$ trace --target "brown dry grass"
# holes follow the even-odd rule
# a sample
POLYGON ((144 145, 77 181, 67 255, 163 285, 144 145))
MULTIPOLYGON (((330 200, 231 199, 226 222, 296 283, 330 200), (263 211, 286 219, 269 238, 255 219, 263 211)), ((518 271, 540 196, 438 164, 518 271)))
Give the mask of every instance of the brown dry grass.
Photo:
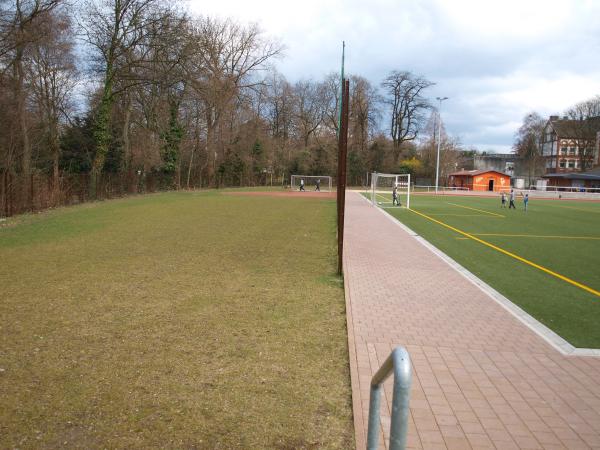
POLYGON ((223 196, 213 193, 170 193, 64 209, 18 219, 19 225, 0 228, 0 311, 1 315, 0 392, 0 447, 7 448, 271 448, 351 448, 353 441, 343 290, 335 271, 334 237, 335 205, 332 201, 223 196))

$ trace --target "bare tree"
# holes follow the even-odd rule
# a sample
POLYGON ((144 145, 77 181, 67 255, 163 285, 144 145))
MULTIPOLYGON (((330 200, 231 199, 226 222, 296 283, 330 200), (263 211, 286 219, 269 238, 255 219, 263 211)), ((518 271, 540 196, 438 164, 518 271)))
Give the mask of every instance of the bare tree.
POLYGON ((185 67, 186 63, 192 56, 193 49, 190 44, 189 35, 190 30, 188 18, 177 14, 164 16, 158 24, 156 31, 150 34, 151 38, 148 44, 150 51, 149 63, 151 70, 148 77, 157 86, 159 95, 163 100, 166 110, 165 120, 159 125, 162 142, 161 155, 163 162, 162 168, 164 172, 175 176, 174 183, 176 187, 180 187, 181 157, 180 145, 184 138, 185 131, 181 116, 181 106, 185 100, 188 88, 188 82, 185 67))
POLYGON ((581 172, 593 168, 598 162, 598 138, 600 131, 600 96, 595 96, 594 98, 578 103, 565 112, 570 120, 569 125, 572 137, 578 148, 581 172))
POLYGON ((304 150, 308 148, 310 138, 315 134, 324 121, 327 113, 327 98, 325 85, 310 81, 298 81, 294 86, 294 96, 295 100, 294 119, 299 139, 304 147, 304 150))
POLYGON ((385 94, 382 102, 390 106, 390 134, 392 138, 394 151, 394 160, 398 163, 402 143, 416 139, 425 118, 425 113, 431 106, 429 102, 423 95, 423 91, 434 84, 421 76, 417 76, 407 71, 400 72, 394 71, 381 83, 385 94))
POLYGON ((369 141, 377 125, 379 117, 379 111, 377 105, 379 99, 375 89, 368 80, 360 76, 351 76, 351 87, 349 111, 350 115, 349 120, 349 124, 351 148, 364 153, 365 152, 369 141))
POLYGON ((27 46, 45 37, 35 28, 35 22, 37 17, 51 11, 65 1, 63 0, 0 0, 0 58, 9 62, 8 66, 14 66, 15 63, 23 62, 22 59, 27 46))
POLYGON ((272 168, 276 174, 284 174, 289 167, 292 156, 292 146, 289 144, 293 133, 293 110, 294 106, 293 97, 293 86, 286 80, 284 76, 273 70, 267 80, 267 87, 266 110, 265 117, 270 127, 270 136, 273 142, 274 151, 272 168))
MULTIPOLYGON (((28 179, 31 173, 31 149, 30 132, 26 108, 28 95, 26 87, 27 66, 29 53, 33 44, 46 38, 38 24, 40 17, 53 10, 60 4, 62 0, 20 0, 0 2, 0 56, 4 62, 2 71, 11 71, 12 79, 11 87, 16 123, 10 127, 12 134, 17 130, 19 135, 10 140, 20 140, 21 170, 24 179, 28 179)), ((31 194, 29 190, 30 183, 24 183, 24 197, 29 198, 31 194)))
POLYGON ((96 70, 103 75, 100 102, 96 113, 94 137, 96 142, 96 152, 92 166, 90 189, 93 198, 96 194, 96 182, 103 169, 111 138, 111 109, 118 94, 128 87, 129 83, 121 83, 120 92, 116 90, 120 75, 124 80, 132 76, 131 65, 136 58, 132 57, 147 38, 147 34, 156 31, 154 24, 161 23, 165 14, 161 0, 87 0, 82 26, 86 42, 96 50, 96 70))
POLYGON ((277 139, 281 140, 282 146, 286 144, 290 137, 291 133, 293 109, 293 87, 280 73, 274 72, 268 83, 267 112, 267 117, 270 122, 272 136, 277 139))
POLYGON ((206 133, 206 154, 211 157, 214 153, 213 165, 209 167, 209 181, 214 175, 219 153, 223 154, 223 148, 217 136, 217 132, 226 113, 233 105, 242 90, 251 89, 260 83, 254 76, 258 71, 265 70, 269 61, 281 53, 282 47, 276 42, 265 38, 257 25, 243 26, 231 20, 221 20, 202 17, 194 22, 192 32, 190 36, 194 43, 195 55, 186 65, 187 78, 191 87, 204 102, 206 133))
POLYGON ((532 112, 524 116, 523 123, 517 132, 513 148, 515 152, 523 161, 528 171, 528 184, 531 184, 533 178, 540 169, 540 165, 542 161, 541 156, 541 145, 545 123, 544 119, 536 112, 532 112))
POLYGON ((440 145, 440 180, 444 180, 443 174, 454 168, 443 163, 448 161, 452 162, 452 155, 445 155, 454 149, 452 138, 448 135, 438 110, 434 107, 426 123, 422 129, 418 141, 419 141, 418 150, 419 156, 422 163, 422 175, 433 178, 435 177, 437 158, 437 144, 439 139, 440 145), (439 128, 439 138, 438 135, 438 126, 439 128))
POLYGON ((571 118, 576 120, 589 118, 600 117, 600 95, 596 95, 595 97, 589 99, 582 102, 578 103, 572 107, 567 111, 567 115, 571 118))
POLYGON ((323 88, 325 111, 325 125, 330 129, 337 134, 339 125, 339 105, 341 88, 340 77, 339 73, 332 72, 326 76, 323 84, 323 88))
MULTIPOLYGON (((0 0, 0 172, 1 177, 10 166, 9 184, 17 172, 31 173, 34 167, 41 169, 29 180, 46 184, 41 178, 44 168, 51 168, 54 190, 73 173, 89 174, 90 194, 97 197, 97 184, 104 171, 112 174, 101 179, 112 186, 106 192, 123 192, 145 186, 204 186, 263 183, 267 174, 305 173, 330 173, 335 163, 340 81, 337 72, 316 80, 291 83, 272 70, 272 61, 282 53, 282 46, 264 35, 256 25, 243 25, 233 20, 191 16, 164 0, 78 0, 83 7, 78 17, 80 35, 87 45, 88 66, 92 75, 88 90, 89 106, 82 116, 68 119, 69 97, 76 72, 68 21, 55 11, 61 0, 0 0), (65 174, 59 170, 62 164, 69 168, 65 174)), ((425 111, 430 107, 423 92, 433 83, 407 72, 392 72, 382 84, 386 94, 387 113, 375 88, 361 76, 352 76, 349 133, 349 173, 354 182, 361 183, 366 169, 398 170, 406 156, 417 156, 413 142, 421 130, 425 111), (375 136, 381 115, 387 119, 391 118, 390 137, 375 136)))
POLYGON ((71 99, 72 92, 77 82, 77 73, 74 62, 71 20, 66 13, 48 12, 41 26, 46 39, 37 42, 34 46, 31 53, 31 81, 33 97, 38 110, 43 128, 44 139, 52 158, 53 197, 56 204, 59 190, 60 124, 67 118, 74 105, 71 99))

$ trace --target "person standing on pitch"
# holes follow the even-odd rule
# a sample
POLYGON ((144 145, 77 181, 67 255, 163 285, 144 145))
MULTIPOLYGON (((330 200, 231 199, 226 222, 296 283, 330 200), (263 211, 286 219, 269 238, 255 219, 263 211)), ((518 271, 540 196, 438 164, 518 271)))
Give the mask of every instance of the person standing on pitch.
POLYGON ((524 201, 524 211, 527 212, 529 198, 528 200, 528 194, 529 193, 525 194, 523 201, 524 201))
POLYGON ((505 192, 502 192, 501 195, 501 206, 502 208, 506 208, 506 196, 505 192))
POLYGON ((300 185, 299 190, 301 191, 305 191, 304 185, 304 181, 302 178, 300 181, 300 185))
POLYGON ((394 185, 392 193, 393 199, 393 206, 401 206, 400 202, 398 198, 397 187, 398 186, 394 185))
POLYGON ((315 191, 320 191, 320 179, 318 179, 317 178, 316 183, 315 191))
POLYGON ((514 190, 511 189, 509 203, 509 209, 514 208, 512 209, 516 209, 515 202, 514 204, 515 196, 514 190))

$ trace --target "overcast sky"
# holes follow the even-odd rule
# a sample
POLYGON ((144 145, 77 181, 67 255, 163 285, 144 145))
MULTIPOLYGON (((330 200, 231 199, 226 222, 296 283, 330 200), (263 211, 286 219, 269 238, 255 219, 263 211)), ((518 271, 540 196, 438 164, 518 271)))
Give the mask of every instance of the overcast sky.
POLYGON ((428 91, 431 98, 448 96, 442 107, 442 116, 448 133, 459 138, 465 147, 475 146, 480 150, 507 152, 511 149, 515 132, 525 114, 535 110, 544 116, 561 113, 572 104, 600 94, 600 0, 301 0, 292 2, 277 0, 219 0, 212 2, 189 0, 190 8, 197 13, 258 23, 266 34, 281 41, 286 47, 285 56, 275 65, 291 81, 310 78, 318 80, 331 71, 339 71, 342 40, 346 41, 346 72, 364 76, 377 86, 391 70, 408 70, 424 76, 437 84, 428 91))

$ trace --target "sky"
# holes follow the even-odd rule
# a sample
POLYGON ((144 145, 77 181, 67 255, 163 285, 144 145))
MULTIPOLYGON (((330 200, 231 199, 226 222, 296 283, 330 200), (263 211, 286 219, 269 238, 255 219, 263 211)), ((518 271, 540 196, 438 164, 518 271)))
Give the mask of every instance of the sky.
POLYGON ((526 114, 535 110, 544 117, 562 113, 572 105, 600 94, 600 0, 305 0, 290 2, 278 0, 220 0, 212 2, 187 0, 194 13, 223 18, 231 17, 242 23, 258 23, 266 35, 281 42, 285 47, 284 55, 276 64, 277 69, 291 82, 303 79, 321 80, 326 74, 340 69, 342 40, 346 42, 346 72, 366 77, 376 86, 393 70, 410 71, 435 83, 426 95, 437 105, 436 97, 449 97, 441 106, 441 114, 447 133, 458 138, 464 147, 490 152, 511 152, 516 132, 526 114))

